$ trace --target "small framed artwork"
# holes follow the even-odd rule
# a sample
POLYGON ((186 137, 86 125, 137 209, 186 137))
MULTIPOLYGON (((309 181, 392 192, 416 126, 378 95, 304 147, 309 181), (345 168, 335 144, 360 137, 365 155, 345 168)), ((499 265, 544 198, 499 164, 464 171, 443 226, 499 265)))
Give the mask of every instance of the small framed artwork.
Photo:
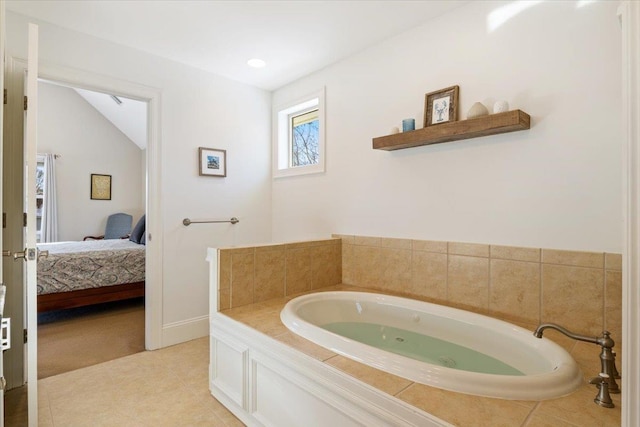
POLYGON ((425 94, 425 104, 424 127, 450 122, 456 121, 458 113, 458 104, 459 86, 448 87, 448 88, 425 94))
POLYGON ((110 175, 95 174, 91 174, 91 200, 111 200, 111 188, 112 176, 110 175))
POLYGON ((203 176, 226 177, 226 150, 199 147, 199 175, 203 176))

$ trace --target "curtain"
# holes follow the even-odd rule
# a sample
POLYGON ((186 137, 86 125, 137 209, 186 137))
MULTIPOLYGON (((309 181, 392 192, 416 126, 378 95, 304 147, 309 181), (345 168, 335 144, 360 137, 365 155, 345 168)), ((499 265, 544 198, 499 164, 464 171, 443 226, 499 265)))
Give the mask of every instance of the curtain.
POLYGON ((56 242, 58 238, 57 207, 56 185, 55 172, 55 156, 52 154, 45 154, 44 163, 44 171, 45 175, 44 184, 44 193, 41 229, 41 242, 56 242))

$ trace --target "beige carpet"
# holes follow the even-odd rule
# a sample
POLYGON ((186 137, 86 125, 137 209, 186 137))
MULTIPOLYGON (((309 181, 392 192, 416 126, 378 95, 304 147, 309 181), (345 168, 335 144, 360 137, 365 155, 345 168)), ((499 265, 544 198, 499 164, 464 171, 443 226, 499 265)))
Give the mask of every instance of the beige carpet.
POLYGON ((89 366, 144 351, 144 303, 142 298, 130 300, 38 314, 38 379, 40 379, 89 366))

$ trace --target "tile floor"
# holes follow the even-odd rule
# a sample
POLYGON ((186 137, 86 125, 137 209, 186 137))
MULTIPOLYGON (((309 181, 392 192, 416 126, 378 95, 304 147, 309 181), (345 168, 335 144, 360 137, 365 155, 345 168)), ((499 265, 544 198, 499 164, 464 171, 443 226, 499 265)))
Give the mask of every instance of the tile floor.
POLYGON ((155 351, 147 351, 78 370, 47 378, 38 381, 38 425, 42 427, 105 426, 139 427, 152 426, 200 426, 235 427, 244 425, 223 406, 211 396, 208 387, 209 339, 207 337, 155 351))

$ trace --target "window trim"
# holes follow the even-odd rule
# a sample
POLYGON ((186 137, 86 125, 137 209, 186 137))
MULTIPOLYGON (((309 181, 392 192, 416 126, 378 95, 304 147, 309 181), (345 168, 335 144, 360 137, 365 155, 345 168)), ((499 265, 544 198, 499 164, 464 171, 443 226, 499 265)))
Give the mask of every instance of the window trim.
POLYGON ((325 96, 325 91, 324 88, 294 101, 285 103, 273 108, 272 174, 274 178, 312 174, 325 172, 325 96), (290 152, 290 118, 303 112, 318 108, 318 118, 319 122, 318 131, 318 147, 319 159, 318 164, 297 166, 291 166, 290 152))

